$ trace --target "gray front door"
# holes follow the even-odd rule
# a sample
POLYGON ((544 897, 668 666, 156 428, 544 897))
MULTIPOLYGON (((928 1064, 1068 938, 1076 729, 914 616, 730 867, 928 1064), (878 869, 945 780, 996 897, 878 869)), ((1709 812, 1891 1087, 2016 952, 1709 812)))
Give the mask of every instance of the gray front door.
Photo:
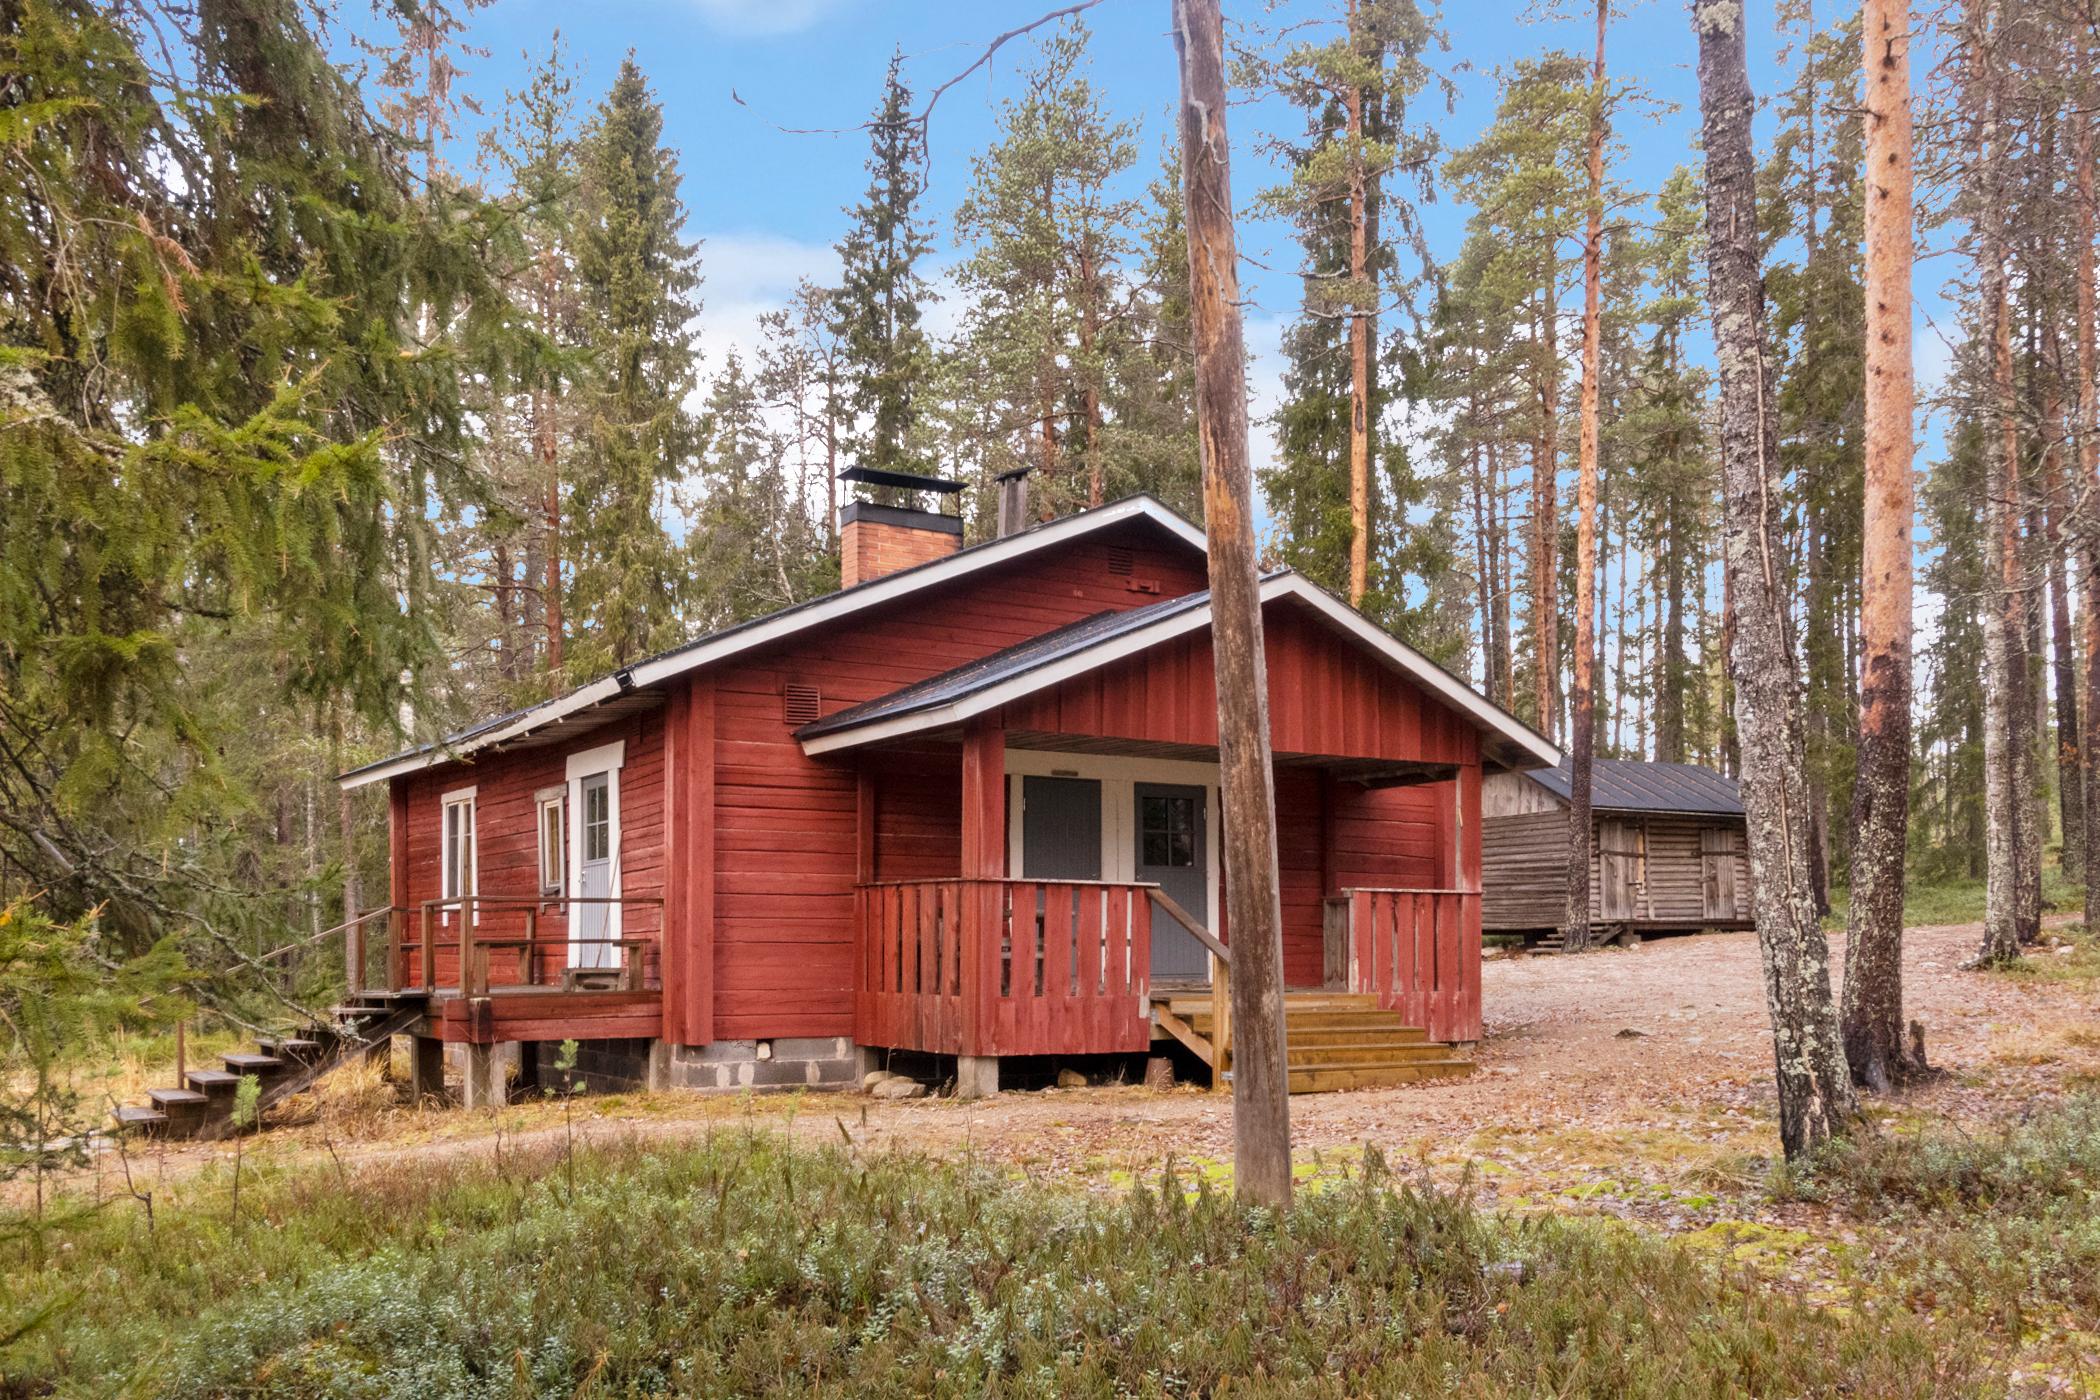
POLYGON ((1022 781, 1022 879, 1095 880, 1101 879, 1102 831, 1101 785, 1097 780, 1059 777, 1025 776, 1022 781))
MULTIPOLYGON (((615 853, 613 846, 610 773, 596 773, 580 779, 579 854, 576 894, 583 900, 605 900, 612 894, 615 853)), ((611 968, 619 965, 618 949, 609 942, 612 905, 602 903, 581 903, 573 907, 570 921, 573 940, 571 964, 581 968, 611 968)))
MULTIPOLYGON (((1199 922, 1207 918, 1209 887, 1206 833, 1206 790, 1201 786, 1135 783, 1135 880, 1160 884, 1163 891, 1199 922)), ((1151 969, 1154 980, 1207 982, 1209 977, 1207 950, 1175 920, 1155 907, 1151 931, 1151 969)))

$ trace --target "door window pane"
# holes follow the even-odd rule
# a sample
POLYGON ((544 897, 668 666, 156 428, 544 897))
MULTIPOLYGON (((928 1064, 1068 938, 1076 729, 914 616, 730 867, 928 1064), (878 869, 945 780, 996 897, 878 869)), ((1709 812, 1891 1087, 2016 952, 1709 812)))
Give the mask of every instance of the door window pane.
POLYGON ((1182 868, 1196 865, 1196 800, 1191 796, 1146 796, 1141 801, 1141 859, 1146 866, 1182 868))
POLYGON ((589 862, 610 859, 609 777, 601 774, 585 779, 582 786, 583 806, 583 859, 589 862))

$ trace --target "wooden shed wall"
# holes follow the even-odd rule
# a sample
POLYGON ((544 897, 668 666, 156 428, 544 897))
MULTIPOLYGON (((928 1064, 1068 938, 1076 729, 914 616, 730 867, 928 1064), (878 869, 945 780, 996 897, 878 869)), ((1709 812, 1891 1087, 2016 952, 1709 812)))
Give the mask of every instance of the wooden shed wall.
MULTIPOLYGON (((1484 818, 1483 926, 1491 931, 1556 927, 1565 908, 1566 811, 1557 804, 1552 811, 1484 818)), ((1749 919, 1749 872, 1741 819, 1670 815, 1604 814, 1596 821, 1617 820, 1646 833, 1645 881, 1635 921, 1697 928, 1708 923, 1701 832, 1718 829, 1737 833, 1733 858, 1737 913, 1736 922, 1749 919)), ((1601 876, 1595 825, 1591 846, 1591 917, 1601 917, 1601 876)))

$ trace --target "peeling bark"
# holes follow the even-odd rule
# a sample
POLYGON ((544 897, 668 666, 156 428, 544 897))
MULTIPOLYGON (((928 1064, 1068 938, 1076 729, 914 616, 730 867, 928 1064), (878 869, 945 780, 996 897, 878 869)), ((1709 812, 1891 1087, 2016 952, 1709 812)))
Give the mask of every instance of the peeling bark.
POLYGON ((1600 415, 1603 164, 1607 0, 1596 0, 1596 34, 1587 148, 1589 187, 1584 248, 1584 330, 1578 455, 1576 593, 1574 604, 1574 658, 1570 705, 1570 790, 1569 853, 1566 865, 1566 898, 1562 928, 1565 951, 1585 951, 1591 940, 1590 920, 1593 762, 1595 742, 1596 578, 1600 415))
POLYGON ((1861 640, 1865 655, 1852 818, 1852 877, 1842 1010, 1846 1058, 1856 1081, 1881 1092, 1922 1067, 1910 1064, 1904 1030, 1901 953, 1910 774, 1912 668, 1913 386, 1911 282, 1913 261, 1912 128, 1908 45, 1909 13, 1905 0, 1865 0, 1862 16, 1865 87, 1865 493, 1863 518, 1861 640))
POLYGON ((1203 474, 1214 626, 1227 915, 1231 936, 1235 1189, 1241 1199, 1261 1205, 1287 1206, 1292 1188, 1283 1009, 1280 895, 1265 663, 1247 431, 1245 360, 1229 170, 1227 99, 1220 0, 1173 0, 1172 26, 1181 70, 1180 122, 1191 290, 1190 325, 1195 357, 1196 419, 1203 474))
POLYGON ((1810 873, 1801 694, 1792 648, 1777 534, 1782 471, 1776 444, 1774 393, 1768 368, 1751 131, 1754 103, 1747 74, 1743 8, 1738 0, 1694 0, 1693 23, 1699 46, 1698 76, 1708 173, 1707 254, 1720 386, 1725 565, 1736 618, 1731 667, 1757 927, 1774 1042, 1781 1139, 1788 1158, 1797 1159, 1850 1129, 1858 1114, 1830 985, 1827 941, 1816 915, 1810 873))

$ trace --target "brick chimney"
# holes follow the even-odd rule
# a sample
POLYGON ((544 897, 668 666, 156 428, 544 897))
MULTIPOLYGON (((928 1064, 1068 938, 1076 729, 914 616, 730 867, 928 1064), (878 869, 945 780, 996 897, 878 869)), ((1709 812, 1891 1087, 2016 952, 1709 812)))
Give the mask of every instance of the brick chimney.
POLYGON ((913 505, 894 505, 859 499, 844 505, 839 514, 842 588, 847 588, 956 553, 962 547, 961 517, 919 509, 915 503, 927 492, 941 498, 964 490, 962 481, 858 465, 839 474, 840 481, 887 492, 891 498, 912 501, 913 505))
POLYGON ((840 512, 841 586, 846 588, 956 553, 962 545, 962 518, 918 509, 856 501, 846 504, 840 512))

